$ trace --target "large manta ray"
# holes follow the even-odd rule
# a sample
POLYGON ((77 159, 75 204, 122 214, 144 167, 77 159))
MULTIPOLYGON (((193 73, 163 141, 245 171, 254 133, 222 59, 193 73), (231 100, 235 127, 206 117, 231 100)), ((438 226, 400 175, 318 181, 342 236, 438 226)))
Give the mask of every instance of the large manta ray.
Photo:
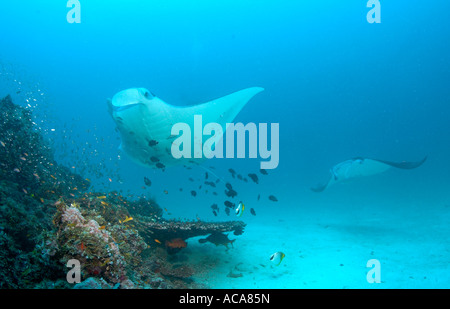
POLYGON ((338 182, 360 177, 378 174, 386 171, 392 167, 402 169, 413 169, 418 167, 426 161, 427 157, 418 162, 392 162, 374 159, 358 157, 356 158, 344 161, 336 165, 331 168, 329 178, 327 182, 310 189, 316 192, 322 192, 328 187, 338 182))
POLYGON ((171 136, 172 126, 177 123, 187 123, 193 131, 194 125, 194 115, 202 115, 202 123, 219 123, 224 129, 226 123, 230 123, 251 98, 265 89, 258 87, 244 89, 206 103, 187 107, 178 107, 166 103, 144 88, 132 88, 118 92, 108 103, 108 109, 119 130, 122 140, 121 149, 134 161, 147 167, 160 168, 181 163, 186 164, 199 159, 176 159, 172 156, 171 149, 172 143, 177 136, 171 136))

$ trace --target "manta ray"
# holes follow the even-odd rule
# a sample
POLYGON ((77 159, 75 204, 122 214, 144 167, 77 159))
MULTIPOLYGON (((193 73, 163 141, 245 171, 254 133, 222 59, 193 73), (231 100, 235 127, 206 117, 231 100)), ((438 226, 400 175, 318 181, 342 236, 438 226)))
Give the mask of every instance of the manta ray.
POLYGON ((108 100, 108 109, 114 121, 121 136, 122 142, 119 147, 135 162, 146 167, 157 168, 164 168, 172 165, 193 163, 200 159, 176 159, 172 156, 171 149, 172 143, 177 136, 171 135, 171 129, 175 123, 185 123, 194 128, 194 115, 201 115, 204 123, 217 123, 224 127, 226 123, 230 123, 253 96, 264 90, 260 87, 250 87, 208 102, 188 107, 174 106, 166 103, 144 88, 133 88, 121 91, 114 95, 112 99, 108 100))
POLYGON ((329 180, 325 183, 312 188, 310 189, 315 192, 322 192, 328 187, 338 182, 366 176, 370 176, 384 172, 392 168, 407 169, 413 169, 418 167, 426 161, 427 157, 417 162, 392 162, 375 159, 359 157, 344 161, 334 166, 330 170, 329 180))

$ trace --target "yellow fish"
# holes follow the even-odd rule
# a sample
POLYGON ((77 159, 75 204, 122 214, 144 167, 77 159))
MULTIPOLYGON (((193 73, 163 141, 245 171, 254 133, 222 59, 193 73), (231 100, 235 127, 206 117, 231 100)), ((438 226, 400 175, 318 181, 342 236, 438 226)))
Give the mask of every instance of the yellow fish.
POLYGON ((104 263, 103 263, 99 266, 103 266, 102 267, 107 265, 110 261, 109 257, 108 259, 105 260, 104 263))
POLYGON ((131 217, 126 216, 126 219, 121 223, 123 223, 133 220, 133 218, 131 217))
POLYGON ((276 266, 280 265, 281 261, 284 259, 285 255, 283 252, 276 252, 270 256, 270 261, 274 263, 276 266))
POLYGON ((238 217, 241 217, 244 211, 245 207, 242 201, 241 201, 238 206, 235 210, 235 212, 238 217))
POLYGON ((105 196, 99 196, 96 198, 101 199, 105 199, 107 197, 105 196))

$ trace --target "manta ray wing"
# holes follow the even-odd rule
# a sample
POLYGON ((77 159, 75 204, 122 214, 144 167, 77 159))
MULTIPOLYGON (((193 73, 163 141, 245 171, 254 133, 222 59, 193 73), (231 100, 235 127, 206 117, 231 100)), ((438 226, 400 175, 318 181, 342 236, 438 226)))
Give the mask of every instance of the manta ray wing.
POLYGON ((252 97, 265 89, 258 87, 252 87, 250 88, 244 89, 225 96, 205 103, 185 108, 181 108, 179 112, 182 116, 182 119, 191 119, 195 115, 202 115, 202 119, 203 123, 211 123, 213 122, 218 123, 224 127, 226 123, 232 122, 237 115, 252 97))
POLYGON ((393 162, 380 160, 372 159, 373 160, 383 163, 396 168, 403 169, 412 169, 416 168, 420 166, 427 160, 427 156, 425 156, 422 160, 415 162, 405 162, 407 161, 399 162, 393 162))

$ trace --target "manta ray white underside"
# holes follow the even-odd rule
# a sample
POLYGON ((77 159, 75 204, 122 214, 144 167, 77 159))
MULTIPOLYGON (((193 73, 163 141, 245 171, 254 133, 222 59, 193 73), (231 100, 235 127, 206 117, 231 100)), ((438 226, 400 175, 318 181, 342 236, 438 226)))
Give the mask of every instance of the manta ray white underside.
POLYGON ((252 97, 265 89, 258 87, 244 89, 206 103, 188 107, 178 107, 166 103, 144 88, 135 88, 124 90, 116 94, 108 103, 109 111, 119 130, 122 140, 121 149, 134 161, 142 165, 153 168, 164 168, 172 165, 193 163, 196 159, 176 159, 172 156, 171 149, 172 142, 177 137, 171 135, 171 129, 175 123, 185 123, 193 128, 194 115, 201 115, 204 123, 217 123, 224 127, 226 123, 230 123, 252 97))

